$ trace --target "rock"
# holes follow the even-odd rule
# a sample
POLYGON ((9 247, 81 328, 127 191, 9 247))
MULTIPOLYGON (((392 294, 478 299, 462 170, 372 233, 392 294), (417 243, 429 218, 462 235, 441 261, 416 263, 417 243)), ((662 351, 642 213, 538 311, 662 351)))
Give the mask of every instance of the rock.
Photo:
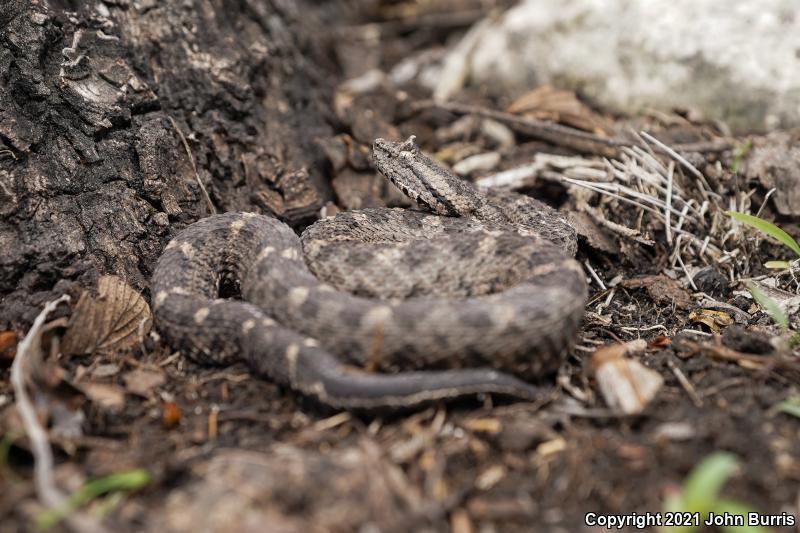
POLYGON ((730 285, 728 280, 719 270, 712 266, 709 266, 697 272, 692 279, 698 291, 715 296, 726 296, 730 289, 730 285))
MULTIPOLYGON (((792 0, 766 0, 758 3, 745 0, 655 0, 634 2, 627 0, 565 0, 561 2, 526 0, 494 20, 481 22, 463 39, 471 44, 466 55, 464 46, 455 46, 443 63, 450 66, 459 57, 464 63, 460 79, 485 84, 488 89, 500 92, 510 88, 522 91, 546 83, 577 91, 604 105, 623 112, 633 112, 645 107, 669 110, 675 107, 700 109, 707 117, 726 121, 735 130, 755 130, 800 124, 800 17, 796 17, 797 3, 792 0)), ((436 88, 438 97, 447 98, 461 87, 442 75, 447 91, 436 88)))
POLYGON ((775 206, 781 215, 800 216, 800 147, 798 143, 799 134, 795 132, 775 132, 755 140, 746 160, 745 175, 749 180, 758 180, 762 186, 768 189, 775 188, 774 200, 775 206))

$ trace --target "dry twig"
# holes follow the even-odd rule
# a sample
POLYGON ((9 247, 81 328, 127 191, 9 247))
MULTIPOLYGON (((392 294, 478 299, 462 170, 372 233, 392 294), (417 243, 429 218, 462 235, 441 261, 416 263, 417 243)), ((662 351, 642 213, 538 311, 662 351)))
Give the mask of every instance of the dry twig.
MULTIPOLYGON (((69 300, 69 296, 64 295, 59 298, 47 303, 34 322, 24 339, 18 344, 16 356, 11 368, 11 381, 15 396, 16 405, 26 433, 30 441, 34 460, 34 484, 39 501, 46 507, 53 509, 63 507, 69 499, 57 486, 55 482, 53 456, 46 430, 40 424, 26 387, 29 369, 34 358, 41 357, 41 335, 46 318, 59 304, 69 300)), ((85 515, 74 514, 64 519, 70 529, 88 533, 99 533, 105 531, 95 520, 85 515)))

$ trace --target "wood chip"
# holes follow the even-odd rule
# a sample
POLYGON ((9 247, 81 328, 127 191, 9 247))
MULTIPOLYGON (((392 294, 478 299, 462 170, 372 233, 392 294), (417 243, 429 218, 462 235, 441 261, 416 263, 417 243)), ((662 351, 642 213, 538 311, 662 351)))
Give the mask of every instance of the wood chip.
POLYGON ((149 332, 152 325, 152 317, 150 309, 146 301, 122 279, 115 276, 104 276, 99 279, 96 298, 88 290, 82 294, 74 310, 64 337, 62 348, 64 353, 71 354, 111 353, 126 349, 134 345, 149 332))
POLYGON ((566 442, 563 438, 560 437, 547 441, 543 443, 538 446, 536 451, 537 455, 544 457, 558 453, 559 453, 566 449, 566 442))
POLYGON ((479 418, 477 419, 468 420, 464 425, 465 428, 475 432, 486 433, 494 435, 500 433, 502 426, 500 420, 493 418, 479 418))
POLYGON ((457 174, 463 176, 469 175, 474 172, 494 170, 500 162, 501 157, 499 152, 493 151, 491 152, 486 152, 474 155, 466 158, 453 165, 452 170, 457 174))
POLYGON ((79 386, 81 390, 89 399, 103 408, 113 411, 121 410, 124 405, 125 392, 122 388, 115 385, 102 384, 98 383, 86 383, 79 386))
POLYGON ((127 373, 123 378, 127 391, 145 397, 155 388, 165 383, 166 379, 163 372, 144 369, 136 369, 127 373))
POLYGON ((493 487, 505 477, 507 472, 505 466, 499 465, 495 465, 482 472, 475 481, 475 487, 481 490, 487 490, 493 487))
POLYGON ((468 512, 463 507, 455 510, 451 513, 450 522, 450 529, 451 533, 473 533, 475 530, 470 519, 468 512))
POLYGON ((637 351, 643 351, 646 347, 646 342, 642 339, 629 343, 607 346, 596 351, 592 358, 592 365, 600 391, 609 407, 622 413, 630 415, 640 413, 655 396, 663 384, 663 379, 659 373, 647 368, 636 360, 626 359, 624 355, 637 351))

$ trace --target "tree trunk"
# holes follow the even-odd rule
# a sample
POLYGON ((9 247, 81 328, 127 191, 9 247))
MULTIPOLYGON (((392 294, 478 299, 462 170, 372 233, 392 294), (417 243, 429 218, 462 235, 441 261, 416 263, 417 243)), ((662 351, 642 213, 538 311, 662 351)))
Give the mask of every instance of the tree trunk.
POLYGON ((312 34, 301 3, 287 0, 191 0, 160 2, 153 0, 108 0, 90 3, 62 1, 11 0, 0 13, 0 330, 23 327, 33 319, 43 301, 80 286, 89 286, 103 272, 122 276, 134 289, 146 291, 151 270, 165 243, 180 229, 211 212, 211 204, 219 212, 241 210, 271 212, 293 225, 314 215, 330 193, 314 140, 332 134, 326 118, 330 87, 318 65, 326 60, 312 34))

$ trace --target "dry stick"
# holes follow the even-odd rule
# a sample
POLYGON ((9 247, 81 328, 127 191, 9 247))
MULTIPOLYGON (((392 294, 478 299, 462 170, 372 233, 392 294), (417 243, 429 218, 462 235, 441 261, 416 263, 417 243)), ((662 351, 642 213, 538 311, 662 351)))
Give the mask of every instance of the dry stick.
POLYGON ((686 277, 694 291, 698 291, 698 288, 694 282, 687 269, 679 253, 677 256, 677 260, 681 267, 686 277))
POLYGON ((651 135, 645 132, 641 132, 641 134, 645 139, 654 144, 673 158, 682 165, 701 181, 705 189, 701 188, 701 194, 707 199, 709 194, 718 199, 722 198, 718 194, 714 192, 703 174, 683 157, 674 150, 651 135))
POLYGON ((624 202, 628 203, 655 214, 660 214, 657 210, 648 206, 642 204, 635 201, 599 187, 599 185, 565 177, 564 181, 609 196, 624 202))
MULTIPOLYGON (((564 177, 563 181, 589 189, 599 193, 633 205, 644 211, 648 211, 658 218, 663 220, 662 213, 658 210, 625 197, 610 191, 609 189, 615 189, 626 194, 630 194, 636 198, 640 198, 663 209, 666 205, 657 199, 620 185, 587 182, 564 177)), ((690 232, 674 227, 673 232, 686 235, 696 242, 701 243, 702 241, 690 232)), ((688 215, 688 209, 684 208, 687 212, 679 212, 673 208, 670 210, 674 213, 688 219, 693 220, 693 217, 688 215)), ((717 256, 721 254, 721 250, 713 244, 706 247, 711 250, 713 256, 717 256)))
MULTIPOLYGON (((26 372, 29 361, 37 352, 41 353, 41 335, 43 326, 48 314, 54 310, 59 304, 70 299, 68 295, 63 296, 46 304, 34 321, 26 336, 17 346, 17 353, 11 368, 11 380, 18 412, 31 444, 31 448, 34 458, 34 484, 39 501, 46 507, 56 509, 64 506, 69 499, 56 486, 53 470, 54 461, 47 433, 40 424, 26 388, 26 372)), ((93 519, 84 515, 72 515, 63 518, 70 529, 87 533, 101 533, 106 530, 93 519)))
POLYGON ((667 364, 674 374, 683 388, 685 390, 695 406, 699 408, 703 406, 702 398, 697 393, 697 391, 685 375, 671 359, 667 359, 667 364))
MULTIPOLYGON (((661 212, 655 208, 640 203, 612 192, 614 190, 624 193, 647 202, 661 208, 665 208, 665 204, 657 199, 647 195, 620 185, 587 182, 570 178, 564 177, 563 181, 586 188, 636 206, 651 213, 655 216, 663 219, 661 212)), ((670 210, 677 215, 688 216, 678 211, 674 207, 670 210)), ((678 228, 672 228, 677 233, 690 233, 678 228)), ((689 215, 689 219, 696 222, 689 215)))
POLYGON ((621 140, 603 137, 570 127, 554 123, 532 119, 509 113, 472 105, 453 103, 438 103, 432 100, 426 100, 415 103, 411 110, 418 111, 429 109, 439 109, 458 114, 468 114, 481 116, 494 119, 525 135, 578 151, 610 157, 617 157, 620 148, 632 144, 621 140))
MULTIPOLYGON (((666 195, 671 181, 672 185, 672 200, 685 204, 690 205, 693 212, 699 214, 698 210, 694 206, 694 200, 691 199, 687 201, 683 199, 683 191, 673 179, 670 173, 674 173, 674 162, 670 161, 669 167, 664 167, 649 154, 635 147, 634 154, 641 154, 632 156, 638 158, 643 165, 650 168, 652 172, 645 175, 645 179, 651 176, 657 178, 657 181, 652 181, 651 185, 666 195)), ((623 168, 622 172, 629 169, 623 168)))
POLYGON ((768 200, 772 194, 776 192, 777 188, 773 187, 766 193, 763 201, 759 209, 755 215, 753 216, 758 217, 760 217, 760 215, 766 205, 768 200))
POLYGON ((674 162, 670 162, 668 173, 668 179, 666 195, 665 210, 665 225, 666 239, 668 244, 672 244, 671 225, 671 219, 670 221, 671 213, 673 182, 674 166, 674 162))
MULTIPOLYGON (((666 209, 666 203, 655 197, 638 191, 629 187, 619 184, 598 182, 592 184, 595 188, 609 191, 613 191, 623 193, 637 199, 653 205, 657 208, 666 209)), ((573 183, 580 185, 587 182, 583 180, 576 180, 564 177, 564 179, 573 183)), ((681 215, 680 211, 673 207, 668 208, 677 216, 681 215)), ((698 222, 693 216, 687 215, 692 222, 698 222)), ((660 214, 657 209, 650 209, 652 212, 660 214)))
POLYGON ((205 187, 200 178, 193 155, 186 139, 181 130, 172 116, 168 115, 169 120, 178 134, 182 142, 194 172, 196 179, 208 208, 211 214, 216 214, 216 210, 205 187))
POLYGON ((607 288, 603 282, 599 277, 595 271, 591 266, 587 259, 584 263, 591 276, 597 283, 602 290, 607 290, 607 288))
POLYGON ((28 358, 34 357, 30 354, 38 348, 33 345, 40 343, 41 330, 48 314, 56 308, 58 304, 69 300, 69 296, 64 295, 59 298, 46 304, 43 310, 36 318, 25 338, 19 343, 16 356, 11 367, 11 380, 15 395, 17 407, 26 432, 30 440, 34 457, 34 478, 37 494, 41 502, 46 506, 52 508, 62 505, 66 500, 66 496, 61 493, 55 484, 53 473, 53 457, 46 432, 39 423, 25 385, 25 366, 28 358))

